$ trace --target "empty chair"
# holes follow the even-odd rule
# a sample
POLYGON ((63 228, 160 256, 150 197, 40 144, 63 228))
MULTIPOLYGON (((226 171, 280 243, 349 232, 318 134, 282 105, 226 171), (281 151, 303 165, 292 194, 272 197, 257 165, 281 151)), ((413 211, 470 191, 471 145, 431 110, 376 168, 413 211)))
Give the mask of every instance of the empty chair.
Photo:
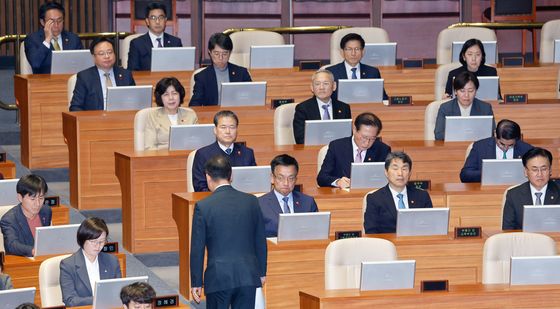
POLYGON ((134 121, 134 151, 142 151, 145 149, 144 138, 144 133, 147 120, 149 114, 153 109, 157 109, 159 107, 150 107, 138 111, 135 116, 134 121))
POLYGON ((326 145, 319 150, 317 160, 317 173, 318 175, 320 171, 324 160, 326 156, 328 149, 328 147, 330 146, 326 145))
POLYGON ((540 63, 550 63, 554 62, 554 40, 560 40, 560 19, 556 20, 552 20, 545 23, 542 28, 540 36, 540 63))
POLYGON ((243 67, 249 67, 250 63, 250 52, 251 46, 268 45, 285 45, 283 36, 278 33, 269 31, 239 31, 241 32, 236 32, 229 35, 233 43, 233 49, 230 58, 230 62, 243 67))
POLYGON ((446 83, 448 78, 449 73, 453 70, 462 66, 461 62, 454 62, 446 64, 440 65, 436 70, 435 76, 434 91, 435 97, 434 95, 434 100, 441 100, 445 92, 446 83))
POLYGON ((333 64, 339 63, 344 60, 341 54, 340 43, 342 37, 349 33, 355 33, 359 34, 363 38, 366 43, 389 43, 389 37, 387 31, 381 28, 373 27, 354 27, 352 28, 346 28, 337 30, 332 33, 330 41, 330 63, 333 64))
POLYGON ((435 140, 435 136, 434 131, 438 113, 440 105, 450 100, 439 100, 432 102, 427 106, 425 111, 424 126, 424 140, 435 140))
POLYGON ((293 120, 297 103, 290 103, 279 106, 274 113, 274 137, 275 145, 291 145, 295 144, 295 140, 293 132, 293 120))
POLYGON ((46 259, 41 264, 39 270, 39 284, 42 307, 53 307, 64 306, 59 279, 60 279, 60 262, 71 255, 67 254, 46 259))
POLYGON ((437 64, 444 64, 451 63, 452 59, 452 43, 455 41, 461 41, 463 42, 469 39, 474 38, 484 41, 498 41, 495 32, 491 29, 479 27, 458 27, 456 28, 447 28, 443 30, 438 34, 437 43, 437 52, 436 56, 437 64))
POLYGON ((27 59, 25 49, 25 45, 24 47, 25 42, 22 42, 20 46, 20 55, 19 59, 20 65, 20 74, 33 74, 32 68, 30 64, 27 59))
POLYGON ((187 178, 187 192, 194 192, 193 176, 192 172, 192 168, 194 160, 195 155, 197 150, 194 150, 189 153, 187 160, 187 166, 186 170, 187 178))
POLYGON ((126 37, 122 40, 122 42, 119 47, 119 53, 121 61, 121 66, 126 69, 128 66, 128 55, 130 47, 130 44, 132 40, 144 34, 139 33, 141 34, 132 34, 126 37))

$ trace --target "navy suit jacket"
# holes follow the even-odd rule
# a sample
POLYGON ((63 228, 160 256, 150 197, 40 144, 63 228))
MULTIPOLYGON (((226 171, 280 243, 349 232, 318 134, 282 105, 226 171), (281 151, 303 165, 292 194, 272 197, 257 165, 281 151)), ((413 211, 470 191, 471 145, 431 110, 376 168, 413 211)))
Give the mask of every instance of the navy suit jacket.
MULTIPOLYGON (((336 180, 344 176, 350 178, 351 168, 351 164, 354 160, 352 141, 352 137, 345 137, 331 142, 317 178, 318 185, 322 187, 329 187, 336 180)), ((387 156, 391 151, 391 147, 383 143, 380 139, 376 139, 372 146, 367 150, 363 162, 384 162, 387 156)))
MULTIPOLYGON (((531 193, 529 181, 522 184, 507 191, 503 212, 502 221, 502 230, 518 230, 522 229, 523 219, 523 206, 528 205, 534 205, 531 193)), ((548 183, 546 192, 544 198, 541 197, 543 205, 552 205, 560 203, 560 188, 554 181, 550 180, 548 183)))
MULTIPOLYGON (((25 40, 25 49, 26 57, 32 68, 34 74, 51 74, 52 49, 46 47, 43 43, 45 39, 44 29, 41 29, 27 36, 25 40)), ((62 39, 62 50, 74 50, 83 49, 82 43, 79 37, 75 34, 71 32, 63 30, 61 33, 62 39)))
MULTIPOLYGON (((397 211, 394 200, 388 185, 385 186, 367 196, 367 207, 364 216, 364 229, 366 234, 379 233, 396 233, 397 211)), ((408 185, 407 190, 408 204, 409 208, 432 208, 432 202, 428 192, 418 189, 413 186, 408 185)))
MULTIPOLYGON (((460 173, 460 178, 462 182, 481 182, 482 159, 496 159, 496 142, 494 137, 490 137, 475 142, 468 156, 460 173)), ((513 150, 513 157, 517 159, 522 157, 527 151, 533 148, 533 146, 522 141, 518 140, 515 144, 513 150)))
MULTIPOLYGON (((458 104, 457 97, 451 100, 440 105, 437 116, 434 132, 435 136, 435 140, 444 140, 445 134, 445 116, 461 116, 461 112, 458 104)), ((493 112, 491 104, 480 100, 476 98, 474 98, 471 109, 470 116, 486 116, 488 115, 493 116, 493 112)), ((495 120, 493 120, 492 132, 494 132, 495 126, 495 120)))
MULTIPOLYGON (((215 71, 212 64, 203 70, 197 73, 194 77, 195 84, 193 90, 193 94, 189 103, 189 106, 198 106, 219 105, 219 95, 215 71)), ((251 82, 252 80, 250 75, 246 68, 230 63, 228 63, 229 82, 251 82)))
MULTIPOLYGON (((293 123, 293 131, 296 144, 304 144, 305 134, 305 120, 321 120, 322 111, 319 110, 316 97, 315 96, 296 105, 293 123)), ((333 96, 332 101, 333 119, 350 119, 352 118, 350 106, 343 102, 336 100, 333 96)))
MULTIPOLYGON (((279 214, 284 212, 273 190, 258 198, 260 207, 264 218, 265 229, 266 237, 276 237, 277 235, 279 218, 279 214)), ((292 191, 294 210, 295 213, 313 212, 318 212, 318 207, 313 197, 304 194, 296 191, 292 191)))
MULTIPOLYGON (((375 67, 360 63, 360 79, 380 79, 381 77, 379 70, 375 67)), ((339 79, 350 79, 347 73, 344 61, 340 63, 326 68, 328 70, 332 72, 337 83, 339 79)), ((383 100, 388 100, 388 95, 383 88, 383 100)), ((337 99, 337 91, 335 91, 332 96, 333 98, 337 99)))
POLYGON ((225 185, 218 188, 208 197, 196 203, 192 223, 191 249, 190 254, 191 287, 203 287, 206 294, 242 287, 261 287, 260 277, 266 276, 267 260, 267 247, 263 219, 257 198, 253 195, 238 191, 229 185, 225 185), (203 271, 205 247, 208 253, 207 266, 203 277, 203 271))
POLYGON ((239 143, 235 143, 232 153, 228 155, 220 148, 217 142, 211 144, 197 150, 193 162, 192 171, 193 179, 192 179, 195 192, 209 191, 204 170, 204 166, 209 159, 218 154, 222 155, 228 158, 232 166, 256 166, 256 162, 253 150, 239 143))
MULTIPOLYGON (((0 225, 3 235, 6 254, 31 257, 34 246, 34 239, 26 218, 23 212, 21 204, 18 204, 8 211, 4 215, 0 220, 0 225)), ((43 205, 40 210, 38 215, 40 219, 42 226, 50 226, 52 218, 52 211, 49 206, 43 205)))
MULTIPOLYGON (((84 256, 81 248, 75 253, 61 261, 60 266, 60 285, 62 293, 63 302, 67 307, 92 305, 93 301, 93 295, 90 283, 84 256)), ((107 279, 121 278, 121 271, 119 262, 116 256, 101 251, 98 256, 99 269, 100 273, 100 280, 107 279)))
MULTIPOLYGON (((128 56, 127 70, 147 71, 151 70, 152 42, 148 32, 143 35, 134 39, 130 42, 130 46, 128 56)), ((182 47, 181 39, 171 35, 167 33, 163 33, 163 40, 162 44, 166 47, 182 47)))
MULTIPOLYGON (((93 66, 78 73, 69 111, 97 110, 104 110, 104 102, 102 86, 97 66, 93 66)), ((123 68, 114 66, 113 68, 113 72, 117 86, 134 86, 135 82, 131 72, 123 68)))
MULTIPOLYGON (((453 70, 449 72, 446 84, 445 93, 452 97, 453 91, 453 79, 461 73, 465 71, 468 71, 467 67, 464 65, 460 67, 453 70)), ((486 65, 481 65, 478 70, 478 71, 473 73, 478 77, 481 76, 497 76, 497 71, 494 67, 486 65)), ((498 93, 501 100, 501 91, 499 86, 498 93)))

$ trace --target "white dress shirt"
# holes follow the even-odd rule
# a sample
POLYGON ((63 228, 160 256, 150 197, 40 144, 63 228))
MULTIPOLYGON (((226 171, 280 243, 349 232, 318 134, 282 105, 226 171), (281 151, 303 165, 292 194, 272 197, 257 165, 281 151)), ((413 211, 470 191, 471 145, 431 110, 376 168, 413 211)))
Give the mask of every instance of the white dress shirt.
POLYGON ((95 290, 95 283, 100 280, 100 272, 99 267, 98 256, 96 256, 95 261, 91 262, 87 257, 84 251, 82 249, 82 254, 83 254, 86 266, 88 277, 92 291, 92 293, 95 293, 94 288, 95 290))
POLYGON ((223 145, 219 142, 217 142, 219 146, 222 150, 223 151, 227 154, 226 149, 231 149, 232 153, 233 152, 234 144, 233 142, 229 147, 227 147, 223 145))
POLYGON ((458 102, 457 102, 459 106, 462 118, 463 117, 467 117, 471 115, 472 104, 465 108, 465 107, 458 102))
POLYGON ((316 98, 317 103, 321 118, 321 120, 332 120, 333 118, 333 114, 332 99, 329 99, 328 103, 323 102, 318 98, 316 98), (328 104, 328 110, 330 118, 328 119, 324 119, 323 117, 324 113, 324 109, 321 107, 326 104, 328 104))
POLYGON ((394 201, 394 205, 398 211, 398 207, 399 199, 396 195, 400 193, 403 194, 403 200, 405 208, 406 209, 410 208, 409 207, 408 202, 407 191, 406 187, 404 188, 402 192, 399 192, 395 191, 390 185, 388 186, 394 201))
POLYGON ((532 196, 533 205, 536 205, 536 197, 535 193, 539 193, 538 192, 542 193, 541 198, 540 196, 541 204, 541 205, 545 205, 545 197, 548 184, 545 185, 540 191, 535 188, 532 184, 530 184, 531 198, 532 196))
MULTIPOLYGON (((61 36, 61 34, 57 37, 57 41, 61 51, 62 49, 63 51, 63 42, 61 36)), ((50 50, 51 46, 52 39, 51 42, 49 42, 43 41, 43 45, 48 48, 49 48, 50 50)), ((53 38, 54 40, 54 37, 53 38)))
POLYGON ((163 33, 159 36, 157 36, 150 31, 148 31, 149 36, 152 43, 152 45, 154 48, 158 48, 158 43, 157 39, 160 38, 161 40, 162 47, 165 47, 164 41, 164 37, 163 33))
POLYGON ((348 79, 352 79, 352 68, 356 68, 356 73, 357 79, 360 79, 360 66, 359 62, 355 67, 350 66, 345 60, 344 63, 348 79))

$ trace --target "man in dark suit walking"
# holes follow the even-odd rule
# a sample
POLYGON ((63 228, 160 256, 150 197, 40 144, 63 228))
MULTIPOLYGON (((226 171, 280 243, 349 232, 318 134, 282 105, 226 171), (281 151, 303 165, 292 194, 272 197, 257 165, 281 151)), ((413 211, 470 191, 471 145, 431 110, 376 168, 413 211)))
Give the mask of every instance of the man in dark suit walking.
POLYGON ((350 106, 331 97, 336 87, 333 74, 329 71, 325 70, 319 70, 313 74, 312 79, 311 87, 314 97, 300 103, 296 107, 293 122, 293 131, 296 144, 304 144, 305 130, 305 120, 321 120, 344 119, 352 119, 350 106))
POLYGON ((409 180, 412 167, 412 162, 409 156, 403 152, 392 152, 387 157, 385 161, 385 173, 389 183, 384 187, 367 196, 367 207, 364 216, 364 229, 366 234, 377 233, 395 233, 396 229, 397 213, 398 209, 419 208, 433 208, 431 198, 427 192, 407 184, 409 180))
POLYGON ((266 237, 277 237, 279 213, 292 213, 317 212, 318 208, 314 198, 294 190, 299 169, 298 163, 296 159, 286 154, 282 154, 275 157, 271 162, 271 182, 274 186, 272 191, 258 198, 261 210, 264 218, 266 237))
POLYGON ((205 291, 207 308, 241 308, 254 308, 256 288, 263 285, 266 277, 267 257, 267 248, 263 220, 256 196, 237 191, 230 185, 232 169, 229 160, 223 156, 219 155, 213 157, 206 162, 205 167, 206 178, 210 189, 213 193, 208 197, 196 203, 193 217, 190 259, 191 283, 191 292, 195 301, 199 303, 203 286, 205 291), (205 248, 208 252, 207 268, 203 275, 205 248))

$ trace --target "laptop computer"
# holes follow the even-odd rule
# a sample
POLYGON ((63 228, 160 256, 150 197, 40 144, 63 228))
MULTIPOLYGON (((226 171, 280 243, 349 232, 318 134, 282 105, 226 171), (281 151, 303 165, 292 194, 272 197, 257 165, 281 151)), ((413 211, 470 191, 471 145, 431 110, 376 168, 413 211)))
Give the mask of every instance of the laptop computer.
POLYGON ((250 53, 250 68, 292 68, 294 65, 294 44, 289 44, 287 45, 278 45, 256 46, 251 46, 250 53))
POLYGON ((93 57, 88 49, 84 49, 80 50, 68 50, 52 51, 51 74, 74 74, 81 71, 91 67, 94 65, 93 57))
POLYGON ((521 159, 510 159, 506 160, 502 159, 482 159, 482 168, 481 185, 512 185, 522 183, 527 180, 524 173, 524 168, 521 159))
POLYGON ((142 86, 129 86, 107 87, 106 111, 131 110, 140 110, 146 108, 151 107, 152 103, 152 85, 146 85, 142 86))
POLYGON ((444 141, 475 141, 492 136, 493 116, 470 116, 466 117, 458 116, 446 116, 446 123, 444 141))
POLYGON ((560 284, 560 256, 532 256, 530 257, 527 256, 523 257, 511 257, 510 272, 510 285, 533 285, 556 284, 560 284))
POLYGON ((16 186, 19 179, 7 179, 3 180, 0 180, 0 206, 8 206, 17 205, 19 202, 17 198, 17 195, 16 186))
POLYGON ((120 298, 120 292, 123 287, 131 284, 137 282, 148 282, 148 276, 140 276, 138 277, 133 277, 112 279, 108 279, 100 280, 95 283, 95 288, 93 294, 93 304, 92 308, 97 309, 118 308, 122 308, 122 302, 120 298))
POLYGON ((285 214, 281 213, 279 216, 279 220, 277 237, 279 241, 308 240, 314 240, 329 239, 330 220, 331 214, 330 212, 310 212, 308 213, 295 213, 285 214))
MULTIPOLYGON (((497 54, 497 41, 482 41, 483 46, 485 51, 485 64, 496 64, 498 59, 497 54)), ((465 42, 463 41, 454 41, 452 44, 452 62, 459 62, 460 53, 465 42)))
POLYGON ((499 76, 478 76, 479 83, 479 87, 476 93, 476 98, 483 100, 499 100, 499 91, 498 93, 499 85, 499 76))
POLYGON ((350 181, 351 179, 350 189, 367 189, 380 188, 384 186, 388 183, 387 178, 385 174, 385 162, 367 162, 365 163, 351 163, 351 174, 350 181))
POLYGON ((392 66, 396 65, 397 42, 391 42, 389 43, 365 43, 364 54, 361 60, 362 63, 372 66, 392 66))
POLYGON ((152 48, 151 67, 151 72, 172 71, 190 71, 194 70, 195 64, 195 47, 166 47, 164 48, 152 48))
POLYGON ((325 145, 336 139, 347 137, 352 135, 352 119, 335 119, 331 120, 305 120, 305 126, 304 145, 325 145))
POLYGON ((270 177, 271 173, 270 166, 240 166, 236 167, 232 167, 232 181, 231 186, 240 191, 248 193, 269 192, 271 188, 271 181, 270 177))
POLYGON ((387 261, 361 262, 360 291, 377 290, 385 290, 408 289, 414 288, 415 266, 415 260, 399 260, 395 261, 387 261))
POLYGON ((384 79, 340 79, 338 82, 338 99, 341 101, 349 104, 354 103, 370 103, 374 102, 383 103, 383 91, 384 79))
POLYGON ((522 228, 523 232, 560 232, 560 205, 541 205, 537 206, 531 205, 524 205, 523 216, 523 223, 522 228))
POLYGON ((263 81, 261 82, 244 82, 222 83, 220 95, 220 104, 222 107, 243 106, 264 106, 266 99, 266 88, 267 82, 263 81))
POLYGON ((39 256, 72 253, 76 251, 79 247, 76 241, 77 232, 80 224, 70 224, 68 225, 48 226, 38 227, 36 228, 34 245, 34 256, 39 256))
POLYGON ((397 237, 402 236, 421 236, 444 235, 448 235, 449 208, 410 208, 408 209, 399 209, 397 213, 397 227, 396 231, 397 237))
POLYGON ((22 288, 7 290, 0 290, 0 308, 15 308, 24 303, 34 303, 34 300, 36 291, 36 287, 31 287, 27 288, 22 288))
POLYGON ((216 139, 214 132, 214 124, 196 124, 192 125, 170 125, 169 150, 192 150, 200 148, 213 143, 216 139))

